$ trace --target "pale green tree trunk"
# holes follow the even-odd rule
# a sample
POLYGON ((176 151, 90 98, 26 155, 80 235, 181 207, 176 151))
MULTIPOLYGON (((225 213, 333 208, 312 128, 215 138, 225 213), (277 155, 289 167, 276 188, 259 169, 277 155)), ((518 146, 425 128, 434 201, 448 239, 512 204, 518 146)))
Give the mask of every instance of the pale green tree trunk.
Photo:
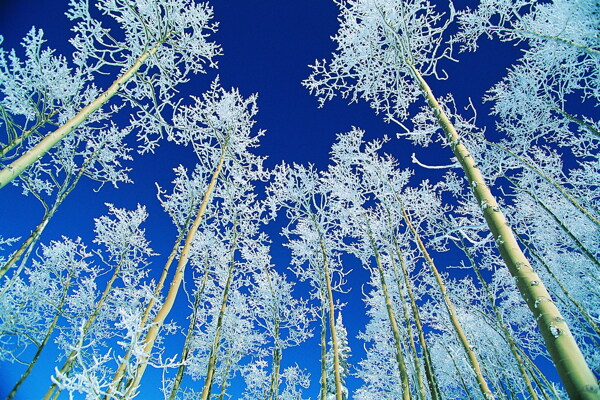
MULTIPOLYGON (((426 400, 426 389, 424 385, 419 356, 417 350, 408 308, 406 305, 409 301, 407 299, 399 279, 396 262, 394 261, 394 257, 390 257, 393 269, 395 281, 396 281, 398 292, 400 296, 400 300, 408 336, 410 346, 413 357, 413 362, 417 379, 418 391, 420 400, 426 400)), ((435 398, 434 394, 431 398, 435 398)))
POLYGON ((236 226, 234 226, 234 240, 231 252, 231 259, 226 283, 224 289, 222 301, 218 316, 216 329, 212 347, 210 351, 206 376, 201 396, 201 400, 208 400, 210 396, 212 386, 215 372, 216 372, 216 367, 223 322, 224 317, 227 305, 230 288, 233 277, 233 273, 235 264, 234 256, 237 243, 237 235, 236 226))
POLYGON ((226 146, 222 151, 219 161, 212 176, 195 219, 187 234, 185 242, 178 261, 177 268, 171 282, 165 301, 155 317, 147 334, 144 341, 144 355, 137 369, 134 377, 127 387, 126 391, 130 392, 134 390, 138 387, 146 368, 159 331, 172 308, 180 288, 188 261, 193 240, 203 218, 211 198, 219 176, 224 163, 226 151, 226 146))
POLYGON ((452 361, 454 368, 459 379, 459 382, 461 387, 467 396, 469 400, 474 400, 470 393, 471 392, 463 376, 461 367, 459 368, 453 355, 451 351, 447 348, 446 349, 447 353, 452 361))
MULTIPOLYGON (((272 357, 271 377, 271 381, 267 400, 277 400, 279 395, 279 388, 280 372, 282 356, 282 346, 280 340, 280 317, 278 307, 275 303, 276 306, 274 312, 274 345, 272 357)), ((276 298, 276 294, 273 288, 271 277, 266 265, 265 270, 272 298, 276 298)))
POLYGON ((230 354, 230 349, 226 357, 225 367, 223 372, 221 385, 219 397, 219 400, 224 400, 226 394, 227 384, 228 379, 227 379, 231 365, 230 354))
POLYGON ((328 316, 330 328, 332 344, 334 374, 336 395, 336 400, 344 400, 342 387, 339 360, 339 349, 335 324, 335 317, 334 313, 335 311, 333 295, 330 277, 329 275, 328 260, 327 254, 324 242, 321 235, 321 232, 319 231, 321 250, 323 258, 323 271, 327 296, 328 311, 328 316))
MULTIPOLYGON (((394 339, 394 343, 396 354, 397 365, 401 380, 402 392, 402 397, 404 400, 408 400, 412 399, 410 384, 409 378, 403 354, 400 335, 390 297, 388 291, 382 264, 381 263, 380 254, 369 227, 368 235, 375 258, 378 270, 386 307, 387 314, 394 339)), ((369 226, 368 221, 365 221, 368 227, 369 226)))
POLYGON ((127 71, 111 84, 111 86, 69 120, 57 129, 49 134, 29 150, 0 171, 0 188, 4 187, 8 183, 18 176, 28 167, 40 158, 65 137, 72 132, 94 112, 110 100, 128 80, 132 78, 149 57, 155 54, 163 42, 161 41, 142 54, 127 71))
POLYGON ((459 321, 452 302, 449 296, 444 282, 427 250, 422 242, 418 233, 412 224, 410 217, 402 204, 400 204, 406 224, 413 234, 420 250, 422 254, 425 258, 436 281, 439 289, 444 301, 450 321, 466 354, 474 373, 480 390, 486 399, 493 399, 494 397, 484 377, 478 360, 459 321))
POLYGON ((191 342, 196 324, 198 313, 198 307, 205 288, 210 269, 208 265, 205 268, 205 272, 200 289, 196 293, 191 316, 181 356, 179 362, 180 362, 169 398, 169 400, 175 400, 181 384, 186 367, 186 362, 189 356, 191 342))
MULTIPOLYGON (((282 356, 281 352, 281 348, 275 346, 273 353, 271 382, 267 399, 270 400, 277 400, 279 395, 279 381, 281 362, 282 356)), ((279 333, 278 324, 276 326, 276 333, 279 333)))
POLYGON ((544 339, 545 343, 567 392, 573 400, 600 398, 598 381, 590 369, 565 320, 554 303, 540 278, 533 269, 520 248, 513 233, 474 160, 460 138, 454 127, 435 98, 430 88, 421 75, 412 64, 408 64, 414 77, 418 83, 428 104, 446 135, 447 140, 454 154, 461 165, 478 203, 482 208, 485 219, 494 237, 501 255, 516 283, 522 296, 533 314, 544 339))
MULTIPOLYGON (((131 341, 135 343, 140 338, 142 330, 145 328, 157 298, 159 297, 167 277, 172 264, 179 251, 180 244, 190 226, 192 213, 190 213, 184 225, 184 227, 180 232, 167 259, 156 287, 153 293, 153 295, 145 309, 140 324, 140 331, 135 333, 135 338, 131 341)), ((132 354, 132 348, 129 348, 119 365, 119 366, 107 391, 106 396, 102 399, 105 399, 113 393, 119 390, 124 380, 124 376, 132 354)))
POLYGON ((325 295, 323 290, 320 291, 321 305, 322 305, 320 318, 321 322, 320 347, 321 347, 321 366, 320 389, 320 393, 319 400, 326 400, 327 386, 326 349, 326 335, 327 325, 326 316, 325 295))
MULTIPOLYGON (((417 303, 416 302, 412 288, 412 285, 397 238, 390 225, 390 231, 394 244, 396 254, 399 260, 405 285, 407 289, 407 293, 409 297, 412 311, 416 326, 419 340, 423 355, 425 371, 431 395, 433 400, 442 400, 441 391, 436 376, 428 345, 425 339, 424 331, 417 303)), ((401 293, 401 287, 400 280, 396 271, 394 271, 395 273, 398 289, 401 293)), ((388 221, 391 225, 391 220, 388 212, 388 221)))

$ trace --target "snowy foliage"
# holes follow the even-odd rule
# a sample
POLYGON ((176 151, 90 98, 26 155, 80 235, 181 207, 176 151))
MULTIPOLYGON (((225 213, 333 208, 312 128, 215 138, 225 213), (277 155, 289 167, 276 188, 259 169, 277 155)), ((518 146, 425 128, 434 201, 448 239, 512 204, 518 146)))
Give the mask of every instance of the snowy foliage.
POLYGON ((142 152, 154 150, 162 137, 162 131, 171 129, 162 113, 177 103, 174 90, 177 85, 187 82, 190 73, 205 73, 205 65, 216 67, 213 58, 221 54, 220 46, 206 39, 216 31, 217 25, 211 21, 213 17, 212 8, 206 3, 198 3, 188 0, 140 1, 131 4, 127 1, 104 0, 95 3, 96 10, 91 9, 86 0, 71 0, 67 16, 76 23, 72 29, 75 34, 70 43, 77 49, 73 56, 73 62, 89 75, 115 68, 121 73, 132 66, 143 53, 153 51, 140 70, 121 90, 123 98, 133 107, 131 125, 138 133, 142 152), (109 17, 110 24, 98 18, 96 13, 109 17), (118 27, 115 33, 115 23, 118 27))
POLYGON ((264 131, 256 129, 258 94, 244 97, 238 88, 224 89, 217 76, 206 92, 183 100, 176 90, 194 73, 205 73, 222 50, 208 38, 217 28, 210 5, 190 0, 71 0, 68 17, 74 22, 71 59, 46 47, 42 30, 32 29, 23 40, 24 56, 0 48, 0 124, 5 130, 0 157, 7 165, 98 98, 97 109, 12 182, 41 202, 45 214, 27 239, 0 240, 0 359, 3 367, 25 371, 17 389, 35 365, 56 363, 46 370, 49 397, 121 399, 145 398, 160 390, 165 399, 255 399, 282 400, 321 399, 407 399, 565 398, 571 395, 550 370, 557 344, 568 338, 558 324, 567 324, 586 361, 567 373, 600 369, 600 211, 600 123, 593 112, 600 98, 600 14, 596 0, 481 0, 476 8, 456 11, 450 2, 444 12, 427 0, 334 0, 340 12, 335 51, 329 60, 316 61, 303 85, 323 104, 338 95, 354 103, 363 98, 380 115, 404 128, 398 136, 431 151, 464 145, 468 152, 430 166, 414 153, 409 161, 387 153, 396 140, 383 135, 370 140, 358 126, 336 136, 327 167, 275 161, 271 170, 257 149, 264 131), (39 240, 44 229, 82 177, 113 186, 131 182, 131 132, 137 133, 141 152, 153 151, 167 139, 196 159, 177 158, 171 184, 157 183, 157 196, 131 210, 119 207, 119 197, 109 199, 107 214, 96 218, 89 246, 81 239, 39 240), (444 60, 452 60, 454 45, 462 51, 477 51, 484 38, 517 45, 524 51, 485 97, 497 127, 482 126, 477 99, 469 99, 465 114, 456 93, 434 98, 423 78, 444 80, 444 60), (562 316, 552 319, 550 342, 540 335, 534 312, 546 304, 558 305, 562 316), (505 229, 508 224, 527 261, 506 263, 505 229), (174 225, 155 233, 147 211, 159 204, 174 225), (160 256, 152 250, 146 233, 166 237, 172 247, 160 256), (101 74, 125 78, 112 93, 100 94, 101 74), (474 189, 485 182, 499 199, 482 198, 474 189), (365 314, 358 316, 355 301, 362 292, 365 314), (548 288, 548 296, 527 297, 541 286, 548 288), (424 94, 427 105, 412 106, 424 94), (448 142, 452 128, 460 137, 448 142), (502 213, 502 226, 491 223, 502 213), (463 165, 467 178, 455 170, 463 165))
POLYGON ((408 115, 408 107, 420 97, 421 93, 418 84, 414 79, 414 68, 423 76, 438 75, 437 64, 440 59, 451 57, 451 49, 443 43, 443 34, 455 13, 451 2, 448 16, 438 12, 428 0, 392 1, 351 0, 353 1, 336 1, 340 9, 340 29, 333 39, 338 46, 329 63, 324 60, 315 62, 311 76, 302 83, 310 92, 318 97, 321 105, 330 100, 339 92, 341 96, 355 102, 362 98, 368 102, 377 114, 382 113, 387 120, 404 121, 408 115))
MULTIPOLYGON (((337 341, 340 369, 339 371, 341 380, 342 390, 342 399, 347 400, 349 395, 348 390, 345 386, 345 381, 350 372, 350 367, 348 360, 351 354, 346 330, 342 321, 342 314, 338 313, 335 324, 337 336, 337 341)), ((326 386, 326 400, 334 400, 336 397, 336 387, 334 375, 334 363, 332 342, 329 342, 329 348, 326 359, 326 371, 327 375, 326 386)))

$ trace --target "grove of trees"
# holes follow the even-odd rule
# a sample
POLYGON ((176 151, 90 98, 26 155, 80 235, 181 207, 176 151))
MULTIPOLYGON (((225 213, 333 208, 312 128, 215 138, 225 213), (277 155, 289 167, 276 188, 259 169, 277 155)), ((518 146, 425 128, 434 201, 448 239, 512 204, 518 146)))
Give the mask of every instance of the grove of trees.
MULTIPOLYGON (((215 71, 227 51, 215 40, 220 18, 209 3, 187 0, 70 0, 67 15, 72 24, 71 53, 62 54, 46 45, 43 30, 32 28, 17 49, 0 48, 0 195, 4 204, 41 203, 41 217, 29 226, 19 221, 19 237, 5 220, 0 231, 0 366, 13 374, 0 377, 0 394, 9 399, 266 399, 270 400, 481 399, 600 399, 600 118, 600 3, 596 0, 482 0, 468 6, 425 0, 333 0, 339 11, 333 54, 315 54, 302 84, 318 107, 341 101, 365 104, 397 133, 397 138, 351 126, 331 143, 314 142, 330 149, 326 166, 267 158, 261 151, 260 95, 224 86, 215 71), (470 98, 467 91, 433 93, 440 83, 456 78, 443 69, 489 42, 520 49, 517 58, 482 98, 470 98), (105 203, 104 214, 83 222, 94 229, 72 237, 47 235, 54 227, 74 225, 79 216, 70 199, 77 196, 81 201, 105 203), (153 197, 138 198, 129 208, 120 193, 138 171, 154 181, 153 197), (141 161, 164 149, 180 164, 169 173, 160 161, 142 170, 141 161), (158 253, 148 237, 158 234, 168 247, 158 253), (152 223, 152 209, 172 224, 166 228, 152 223), (387 150, 400 146, 412 149, 412 158, 387 150), (435 153, 436 166, 420 161, 420 155, 435 153), (207 90, 194 93, 195 80, 204 80, 207 90), (349 324, 361 324, 358 334, 351 334, 349 324)), ((485 76, 487 59, 478 67, 485 76)))

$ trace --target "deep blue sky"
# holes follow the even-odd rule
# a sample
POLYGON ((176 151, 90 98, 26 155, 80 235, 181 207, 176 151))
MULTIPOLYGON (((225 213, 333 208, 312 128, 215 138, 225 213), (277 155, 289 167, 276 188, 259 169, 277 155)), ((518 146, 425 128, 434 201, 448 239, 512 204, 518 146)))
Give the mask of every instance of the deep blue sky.
MULTIPOLYGON (((364 103, 349 105, 339 98, 318 109, 316 100, 299 83, 311 73, 308 66, 317 58, 327 58, 336 47, 330 38, 337 30, 337 7, 330 1, 214 0, 215 20, 220 22, 219 32, 212 38, 223 47, 224 55, 219 58, 219 69, 193 78, 181 93, 200 95, 218 73, 225 88, 238 87, 244 96, 257 92, 259 109, 256 127, 267 130, 258 153, 270 156, 266 166, 271 167, 283 160, 301 163, 311 162, 322 168, 326 167, 329 149, 337 133, 349 131, 353 125, 367 130, 367 138, 381 137, 384 133, 395 138, 396 127, 385 123, 364 103)), ((105 201, 131 210, 137 203, 146 204, 151 215, 145 227, 155 250, 162 255, 168 254, 175 233, 155 198, 155 182, 168 189, 173 176, 172 169, 181 162, 192 168, 194 157, 190 151, 166 144, 153 155, 137 156, 132 174, 135 185, 124 185, 117 191, 107 186, 98 193, 91 191, 96 185, 84 180, 63 205, 41 240, 46 243, 63 235, 72 237, 81 236, 90 244, 94 218, 106 213, 105 201)), ((20 41, 33 25, 44 30, 48 45, 68 57, 72 51, 68 43, 70 22, 64 15, 68 0, 0 0, 0 35, 4 36, 4 49, 16 48, 22 56, 20 41)), ((445 63, 441 66, 450 74, 449 81, 430 83, 438 96, 452 91, 459 105, 465 105, 470 95, 477 106, 485 90, 499 79, 518 52, 509 45, 493 46, 486 42, 479 53, 457 55, 459 63, 445 63)), ((5 187, 0 197, 1 236, 26 236, 42 216, 42 209, 35 199, 23 197, 14 187, 5 187)), ((349 302, 345 323, 351 337, 355 336, 364 324, 364 319, 354 317, 362 313, 360 281, 345 299, 349 302)), ((318 348, 315 340, 300 365, 311 370, 313 381, 310 393, 314 399, 318 384, 318 348)), ((415 151, 408 142, 394 139, 385 149, 398 157, 403 165, 418 168, 410 164, 410 154, 415 151)), ((446 164, 450 156, 449 151, 434 147, 416 151, 423 162, 434 164, 446 164)), ((4 371, 0 377, 0 394, 16 380, 10 371, 4 371)), ((276 243, 274 253, 274 262, 283 268, 287 262, 285 254, 276 243)), ((48 369, 32 378, 45 390, 48 369)), ((362 353, 362 343, 356 343, 351 361, 357 363, 362 353)), ((162 268, 164 257, 155 257, 153 268, 162 268)), ((416 169, 418 177, 428 176, 429 170, 416 169)), ((460 9, 469 3, 457 0, 456 7, 460 9)), ((493 131, 493 122, 482 119, 488 125, 488 132, 493 131)), ((293 356, 291 352, 283 357, 289 363, 293 356)), ((28 399, 24 388, 21 399, 28 399)), ((361 270, 355 264, 353 270, 361 270)))

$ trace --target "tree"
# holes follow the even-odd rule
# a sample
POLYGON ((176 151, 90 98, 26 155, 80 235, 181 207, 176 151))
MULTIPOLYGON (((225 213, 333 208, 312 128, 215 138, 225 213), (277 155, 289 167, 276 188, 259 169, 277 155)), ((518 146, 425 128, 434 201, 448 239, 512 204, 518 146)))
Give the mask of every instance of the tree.
POLYGON ((23 353, 30 344, 35 347, 35 351, 29 362, 26 363, 27 367, 6 398, 11 400, 31 373, 46 346, 54 335, 56 328, 63 328, 64 314, 69 312, 77 293, 94 281, 100 271, 89 263, 91 255, 79 238, 75 241, 64 237, 63 240, 53 242, 48 246, 43 246, 41 255, 31 266, 24 269, 24 278, 6 280, 0 292, 2 315, 0 319, 0 335, 3 339, 1 353, 6 359, 10 354, 10 361, 16 361, 19 353, 23 353))
MULTIPOLYGON (((357 173, 354 174, 348 171, 356 170, 360 171, 360 167, 351 164, 353 146, 341 146, 337 144, 332 154, 332 160, 336 163, 328 168, 325 180, 331 187, 337 202, 337 212, 343 215, 340 219, 346 222, 341 227, 357 241, 349 246, 348 251, 354 254, 361 262, 363 266, 379 276, 379 284, 382 290, 389 326, 392 332, 394 340, 396 365, 402 381, 402 397, 408 400, 411 396, 410 384, 397 321, 398 318, 394 309, 388 285, 384 266, 386 262, 380 241, 379 220, 383 217, 371 208, 367 208, 365 204, 370 193, 365 187, 357 173), (375 267, 370 266, 372 257, 375 261, 375 267)), ((362 136, 358 131, 354 131, 350 135, 362 136)), ((347 137, 339 140, 341 142, 350 141, 347 137)))
POLYGON ((281 379, 281 368, 283 356, 283 351, 287 348, 299 345, 312 335, 309 325, 310 310, 306 301, 294 298, 292 292, 293 282, 288 282, 284 274, 279 274, 269 266, 265 266, 264 270, 252 275, 254 283, 249 289, 250 293, 249 301, 257 327, 264 329, 267 338, 273 341, 267 349, 272 357, 270 382, 264 397, 269 400, 275 400, 279 398, 281 379))
MULTIPOLYGON (((316 159, 317 164, 267 163, 256 148, 263 131, 255 131, 257 95, 243 97, 238 89, 222 88, 217 78, 202 96, 185 98, 172 90, 192 88, 189 71, 206 69, 207 63, 186 66, 182 47, 198 55, 221 51, 207 40, 215 29, 209 7, 191 0, 71 0, 71 17, 76 19, 75 56, 68 59, 46 48, 42 32, 33 30, 25 39, 25 53, 0 51, 0 123, 7 131, 0 147, 1 162, 8 165, 101 96, 102 89, 156 48, 114 95, 12 181, 41 202, 47 214, 29 238, 0 240, 0 304, 0 362, 15 385, 9 396, 36 396, 29 372, 46 374, 53 383, 45 398, 133 399, 160 396, 170 400, 224 400, 230 398, 280 400, 402 399, 406 400, 559 399, 569 397, 549 367, 551 360, 529 305, 545 315, 550 297, 523 300, 518 284, 535 292, 543 281, 592 370, 598 369, 600 358, 599 314, 600 207, 597 120, 590 108, 598 100, 598 0, 483 0, 477 9, 442 15, 426 0, 335 0, 342 10, 337 50, 331 62, 318 62, 306 83, 323 96, 347 95, 353 102, 364 96, 387 121, 400 125, 415 145, 452 148, 461 158, 431 166, 412 155, 412 162, 384 153, 402 144, 381 136, 371 141, 358 127, 337 136, 328 161, 316 159), (477 126, 474 102, 462 113, 451 95, 434 98, 426 82, 439 77, 443 59, 452 57, 451 46, 475 46, 484 35, 518 44, 523 51, 506 76, 486 95, 499 128, 493 137, 477 126), (88 178, 116 184, 130 179, 126 164, 135 131, 143 153, 171 141, 149 169, 138 170, 140 194, 157 180, 157 200, 144 198, 149 210, 160 204, 166 213, 148 218, 145 207, 120 208, 128 192, 105 190, 95 200, 113 197, 108 214, 96 219, 94 243, 62 238, 36 246, 65 219, 65 229, 79 228, 89 201, 78 198, 74 188, 88 178), (503 232, 493 230, 499 214, 504 214, 516 241, 538 273, 515 281, 513 273, 531 272, 523 259, 502 260, 509 253, 503 232), (171 184, 157 177, 165 163, 177 161, 171 184), (502 198, 488 204, 482 178, 502 198), (187 27, 172 37, 164 20, 187 27), (194 31, 196 13, 205 10, 206 24, 194 31), (350 338, 341 319, 345 318, 360 334, 350 338), (364 346, 363 360, 349 363, 360 345, 364 346), (163 254, 158 265, 149 238, 163 254), (447 30, 456 17, 463 27, 447 30), (81 209, 60 205, 79 200, 81 209), (428 100, 414 107, 421 94, 428 100), (456 169, 465 167, 467 179, 456 169)), ((552 321, 551 340, 562 342, 567 337, 561 321, 552 321)), ((575 377, 586 370, 563 365, 563 370, 575 377)), ((8 198, 5 215, 22 205, 8 198)), ((591 386, 588 393, 573 398, 597 398, 591 386)))
POLYGON ((67 138, 63 141, 61 147, 52 152, 45 163, 40 162, 35 164, 20 176, 16 183, 22 186, 24 194, 36 197, 41 203, 44 209, 44 213, 40 222, 27 238, 0 269, 0 278, 4 275, 21 260, 20 268, 12 275, 18 277, 19 271, 26 263, 28 258, 45 229, 66 198, 75 188, 81 178, 85 176, 100 183, 101 186, 108 182, 112 183, 116 187, 123 182, 131 182, 128 173, 130 169, 122 166, 122 161, 131 161, 130 150, 123 141, 129 130, 119 130, 113 124, 109 129, 98 131, 85 127, 81 128, 80 135, 67 138))
POLYGON ((143 269, 147 264, 148 258, 154 255, 145 236, 145 231, 140 226, 148 216, 144 208, 140 206, 132 211, 117 208, 109 204, 109 215, 96 219, 94 242, 103 247, 103 259, 110 276, 101 293, 96 292, 96 283, 92 281, 79 293, 69 298, 70 309, 66 319, 67 328, 62 330, 56 340, 64 354, 65 359, 61 367, 56 369, 51 386, 43 398, 50 399, 62 389, 74 390, 93 394, 98 397, 104 394, 104 387, 108 386, 104 364, 111 359, 110 350, 103 354, 102 342, 117 337, 121 332, 110 327, 121 317, 129 319, 139 313, 139 304, 144 302, 150 289, 142 284, 147 272, 143 269), (90 365, 89 360, 98 360, 90 365))
MULTIPOLYGON (((229 92, 223 89, 216 79, 208 92, 203 95, 203 99, 195 98, 193 106, 182 106, 173 118, 177 129, 173 134, 173 140, 180 144, 191 144, 203 167, 207 181, 200 203, 193 204, 195 216, 186 233, 183 246, 180 251, 176 270, 173 276, 164 302, 156 315, 144 340, 144 356, 131 380, 127 384, 126 392, 132 392, 138 386, 147 366, 152 350, 160 329, 173 306, 183 280, 195 236, 205 216, 207 208, 211 203, 214 191, 221 180, 226 187, 227 182, 244 182, 255 177, 260 179, 263 175, 261 158, 252 154, 247 150, 257 145, 261 132, 257 135, 252 134, 253 118, 257 111, 255 95, 244 100, 237 89, 233 89, 229 92)), ((172 262, 179 249, 182 238, 180 234, 175 242, 172 253, 173 257, 169 257, 162 272, 165 278, 172 262)), ((123 376, 125 359, 113 380, 113 384, 118 386, 123 376)), ((175 220, 178 225, 189 217, 179 216, 175 220)), ((179 210, 188 211, 184 208, 179 210)))
POLYGON ((339 216, 332 204, 331 189, 321 184, 319 173, 312 166, 306 167, 299 165, 288 166, 284 163, 277 166, 273 173, 273 181, 267 189, 267 202, 274 217, 277 210, 285 208, 289 224, 282 232, 288 239, 287 245, 292 251, 292 260, 293 270, 300 281, 309 281, 313 290, 311 295, 319 304, 321 323, 321 398, 325 398, 327 387, 325 342, 327 323, 330 329, 336 399, 341 400, 343 395, 339 350, 335 322, 335 312, 336 308, 333 291, 342 291, 345 273, 341 263, 341 242, 343 234, 339 228, 339 216), (338 281, 333 280, 337 275, 338 281))
POLYGON ((188 0, 164 0, 150 4, 132 4, 127 1, 102 0, 96 3, 97 11, 114 19, 121 30, 117 36, 93 15, 86 0, 72 1, 67 16, 78 23, 72 28, 76 35, 70 42, 77 48, 72 60, 76 72, 71 73, 64 58, 52 56, 53 50, 41 51, 42 35, 32 30, 25 43, 28 60, 40 59, 23 67, 13 51, 10 64, 4 59, 5 53, 0 52, 0 85, 3 89, 2 110, 13 112, 14 116, 3 112, 5 124, 9 127, 9 137, 5 149, 23 146, 23 141, 32 138, 20 156, 0 171, 0 187, 4 186, 39 159, 60 141, 83 124, 94 120, 93 114, 117 94, 122 98, 123 104, 113 106, 107 111, 110 116, 123 107, 130 106, 131 128, 138 130, 142 151, 152 151, 168 125, 162 116, 164 110, 174 106, 174 88, 187 80, 187 74, 204 72, 204 62, 214 66, 212 58, 221 53, 219 46, 206 40, 207 32, 213 32, 217 27, 211 23, 212 9, 205 3, 197 4, 188 0), (90 82, 97 73, 111 73, 107 70, 118 71, 118 78, 101 94, 90 82), (38 132, 50 121, 58 121, 59 129, 43 134, 38 132), (57 78, 46 83, 45 77, 53 75, 57 78), (42 109, 37 109, 39 101, 42 109), (20 125, 18 119, 24 120, 20 125))
POLYGON ((599 387, 597 381, 587 364, 564 319, 552 301, 547 289, 524 255, 497 202, 487 185, 475 161, 424 78, 437 75, 437 63, 444 58, 449 58, 451 49, 442 47, 443 34, 453 17, 454 9, 450 7, 450 18, 444 21, 429 2, 421 0, 411 1, 378 2, 357 0, 337 3, 340 8, 340 29, 334 39, 338 44, 338 49, 329 65, 318 61, 312 66, 313 74, 302 83, 319 97, 321 104, 335 96, 337 92, 353 101, 364 98, 377 113, 383 113, 386 120, 400 123, 408 117, 408 108, 421 94, 431 109, 438 125, 444 132, 446 141, 463 169, 477 202, 482 208, 487 224, 494 236, 500 252, 512 275, 516 278, 519 289, 537 322, 562 381, 571 396, 584 398, 592 396, 590 389, 599 387))
POLYGON ((342 391, 342 399, 347 400, 349 395, 348 390, 345 386, 345 378, 350 374, 350 367, 347 360, 350 355, 351 350, 348 344, 347 332, 342 321, 341 311, 337 317, 335 326, 337 335, 338 344, 334 347, 331 341, 329 343, 329 350, 327 353, 326 363, 327 367, 327 380, 326 399, 331 400, 336 399, 339 395, 339 385, 342 391), (338 379, 334 370, 334 348, 337 348, 339 362, 339 378, 341 382, 341 385, 336 384, 337 379, 338 379))
MULTIPOLYGON (((359 338, 363 340, 368 346, 365 359, 360 360, 356 373, 363 383, 354 394, 354 398, 361 399, 390 398, 405 398, 411 396, 410 387, 407 394, 406 386, 402 380, 402 376, 399 372, 397 364, 389 361, 397 358, 397 351, 393 334, 389 327, 389 318, 386 311, 385 298, 381 289, 381 279, 375 274, 371 274, 371 285, 374 289, 365 295, 364 300, 368 308, 369 321, 359 334, 359 338)), ((406 337, 404 331, 402 331, 403 337, 406 337)))

